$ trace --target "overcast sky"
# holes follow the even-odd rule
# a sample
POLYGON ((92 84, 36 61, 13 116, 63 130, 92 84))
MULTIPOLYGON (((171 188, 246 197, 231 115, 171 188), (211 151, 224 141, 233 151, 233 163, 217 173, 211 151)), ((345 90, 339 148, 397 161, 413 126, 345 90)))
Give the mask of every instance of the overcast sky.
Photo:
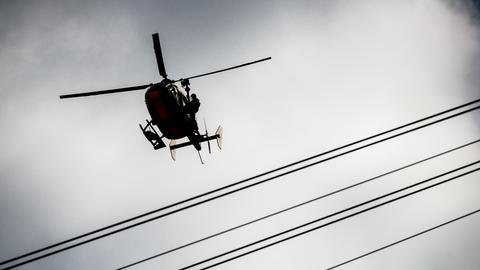
MULTIPOLYGON (((0 257, 1 261, 210 190, 479 98, 480 44, 478 13, 473 2, 439 0, 277 1, 0 1, 0 257), (154 151, 137 126, 149 117, 144 102, 144 91, 60 101, 57 95, 142 84, 160 81, 150 35, 159 31, 167 73, 171 79, 186 77, 270 56, 271 61, 229 72, 192 80, 192 88, 202 101, 198 120, 205 118, 211 133, 221 124, 224 128, 224 149, 202 154, 206 165, 201 165, 193 148, 177 150, 177 162, 171 160, 168 150, 154 151)), ((195 208, 27 265, 20 269, 114 269, 292 205, 480 138, 479 111, 451 120, 195 208)), ((220 269, 322 269, 479 208, 480 175, 476 173, 456 181, 223 265, 220 269)), ((131 268, 134 269, 176 269, 366 200, 477 160, 480 156, 480 145, 476 144, 407 170, 276 217, 131 268)), ((344 269, 478 269, 480 246, 480 214, 344 267, 344 269)))

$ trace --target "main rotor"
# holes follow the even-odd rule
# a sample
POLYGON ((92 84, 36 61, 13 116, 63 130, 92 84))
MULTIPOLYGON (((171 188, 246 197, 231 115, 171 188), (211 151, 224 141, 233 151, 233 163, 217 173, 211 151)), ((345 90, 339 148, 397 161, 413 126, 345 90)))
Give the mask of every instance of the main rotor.
MULTIPOLYGON (((189 80, 192 79, 210 75, 230 70, 250 65, 261 62, 266 61, 272 59, 269 57, 250 62, 235 66, 201 74, 181 79, 175 80, 171 80, 167 78, 168 76, 165 67, 158 33, 152 34, 154 51, 155 51, 156 60, 160 76, 165 80, 170 80, 171 83, 179 82, 179 80, 182 84, 189 84, 189 80)), ((123 92, 133 91, 145 89, 154 84, 152 83, 148 84, 140 85, 135 86, 120 88, 88 92, 60 95, 60 99, 81 97, 97 95, 109 94, 123 92)))

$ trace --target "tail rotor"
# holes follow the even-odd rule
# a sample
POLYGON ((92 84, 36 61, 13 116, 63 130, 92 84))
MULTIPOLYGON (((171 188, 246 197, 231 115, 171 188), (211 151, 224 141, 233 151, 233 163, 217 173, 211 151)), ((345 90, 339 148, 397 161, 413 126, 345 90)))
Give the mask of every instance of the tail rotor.
MULTIPOLYGON (((204 125, 205 129, 205 134, 206 138, 210 137, 208 135, 208 129, 207 127, 205 118, 203 118, 204 125)), ((207 142, 209 154, 211 154, 211 147, 210 140, 207 140, 207 142)))

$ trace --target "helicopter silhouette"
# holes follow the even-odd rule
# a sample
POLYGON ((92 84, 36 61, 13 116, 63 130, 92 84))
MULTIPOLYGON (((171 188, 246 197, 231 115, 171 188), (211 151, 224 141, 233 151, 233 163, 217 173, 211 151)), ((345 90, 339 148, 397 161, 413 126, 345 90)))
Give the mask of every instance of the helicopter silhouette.
POLYGON ((153 43, 159 74, 163 78, 161 82, 128 87, 88 92, 60 95, 60 99, 73 98, 116 93, 147 89, 145 93, 145 101, 151 120, 146 120, 146 125, 139 124, 141 130, 145 137, 152 145, 155 150, 165 148, 166 146, 162 139, 165 138, 171 140, 169 147, 173 161, 176 159, 176 149, 192 145, 198 151, 201 162, 203 163, 200 153, 201 147, 201 143, 207 142, 209 151, 211 153, 210 141, 215 139, 220 150, 222 146, 222 134, 223 130, 220 125, 213 136, 209 136, 204 119, 205 130, 205 134, 200 134, 198 130, 198 124, 195 115, 199 109, 200 103, 195 94, 190 95, 190 79, 192 79, 214 74, 250 65, 271 59, 271 57, 265 58, 235 66, 177 80, 172 80, 168 78, 164 64, 160 42, 158 33, 152 34, 153 43), (187 137, 188 141, 177 144, 176 140, 187 137), (184 94, 177 85, 178 81, 186 94, 184 94), (160 136, 154 126, 154 124, 162 134, 160 136))

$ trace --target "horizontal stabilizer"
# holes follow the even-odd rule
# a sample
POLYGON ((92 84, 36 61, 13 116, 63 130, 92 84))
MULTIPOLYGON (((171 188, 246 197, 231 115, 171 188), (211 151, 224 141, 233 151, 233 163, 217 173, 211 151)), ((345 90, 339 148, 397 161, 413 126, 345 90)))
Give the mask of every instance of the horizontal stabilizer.
MULTIPOLYGON (((221 135, 223 130, 220 126, 216 133, 217 134, 210 136, 203 135, 196 141, 200 143, 212 140, 217 140, 217 145, 218 143, 220 150, 221 148, 221 135)), ((170 144, 170 149, 171 151, 176 149, 181 148, 192 145, 194 144, 190 141, 177 144, 176 143, 173 139, 172 142, 170 144)))

